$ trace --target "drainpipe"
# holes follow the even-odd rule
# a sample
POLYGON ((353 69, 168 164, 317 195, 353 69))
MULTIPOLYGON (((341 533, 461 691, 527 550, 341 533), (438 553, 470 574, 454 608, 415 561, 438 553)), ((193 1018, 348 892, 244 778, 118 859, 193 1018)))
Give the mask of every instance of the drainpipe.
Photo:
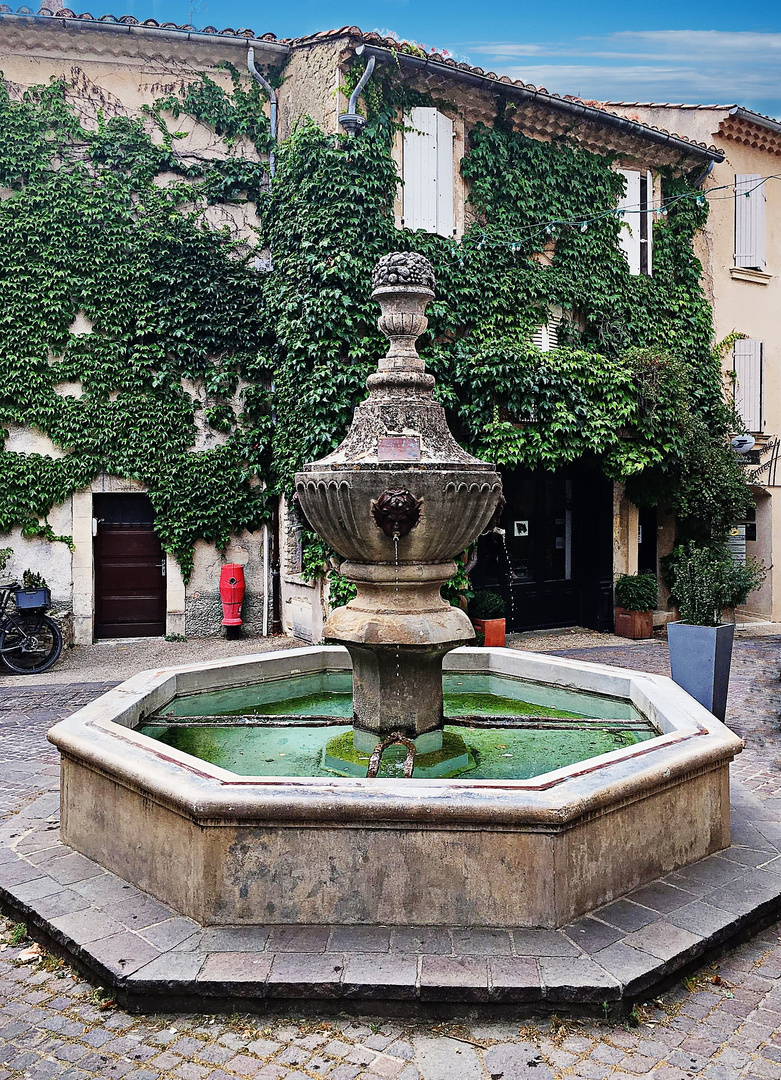
MULTIPOLYGON (((269 634, 269 585, 271 593, 271 634, 282 634, 279 544, 279 516, 277 499, 273 513, 271 529, 265 524, 264 529, 264 560, 263 575, 264 581, 263 632, 265 636, 269 634)), ((261 85, 268 95, 270 108, 270 133, 273 145, 277 143, 277 124, 278 102, 276 91, 256 66, 254 48, 250 46, 247 52, 247 69, 251 77, 261 85)), ((272 180, 275 173, 275 154, 273 148, 269 153, 269 175, 272 180)))
MULTIPOLYGON (((270 132, 272 140, 275 146, 277 139, 277 108, 278 104, 276 91, 258 69, 255 64, 255 55, 253 47, 249 47, 247 54, 247 66, 249 74, 261 85, 268 95, 270 106, 270 132)), ((273 150, 269 152, 269 173, 273 179, 275 172, 275 154, 273 150)))
POLYGON ((271 586, 272 608, 271 633, 274 635, 283 633, 283 628, 281 616, 281 581, 279 539, 280 518, 279 511, 280 499, 278 495, 274 502, 272 514, 271 539, 271 586))
MULTIPOLYGON (((339 122, 350 136, 354 136, 366 125, 366 119, 356 112, 358 98, 373 73, 376 61, 374 56, 370 56, 365 69, 349 100, 348 112, 338 117, 339 122)), ((365 50, 365 45, 361 44, 356 48, 356 56, 362 56, 365 50)))
POLYGON ((694 181, 693 186, 695 188, 700 188, 701 186, 710 174, 714 167, 715 162, 712 159, 698 178, 694 181))
POLYGON ((262 619, 262 630, 263 636, 269 636, 269 612, 270 568, 270 553, 269 549, 270 535, 268 524, 264 524, 263 529, 263 596, 262 619))

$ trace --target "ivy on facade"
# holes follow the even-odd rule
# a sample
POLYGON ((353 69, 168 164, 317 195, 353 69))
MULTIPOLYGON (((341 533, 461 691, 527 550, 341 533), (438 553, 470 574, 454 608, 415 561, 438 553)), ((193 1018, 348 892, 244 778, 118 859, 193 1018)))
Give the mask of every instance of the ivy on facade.
MULTIPOLYGON (((566 143, 533 141, 514 130, 510 112, 474 129, 461 169, 469 187, 469 222, 463 241, 395 228, 393 208, 399 182, 391 151, 401 109, 430 100, 403 87, 392 73, 379 74, 367 89, 368 125, 358 138, 327 134, 306 120, 278 147, 275 183, 269 188, 264 167, 241 152, 248 143, 264 154, 271 145, 260 89, 234 73, 230 94, 205 76, 180 97, 157 101, 144 122, 116 116, 86 130, 59 83, 35 88, 15 102, 0 84, 0 184, 8 190, 0 203, 0 273, 5 298, 0 327, 0 435, 13 424, 38 429, 63 450, 62 458, 0 451, 0 534, 19 524, 29 534, 46 533, 48 512, 104 472, 141 481, 150 493, 163 546, 178 557, 187 576, 197 538, 225 547, 230 534, 265 521, 269 493, 290 492, 295 469, 338 445, 378 357, 385 351, 370 293, 370 270, 380 255, 394 249, 421 251, 434 263, 438 287, 421 347, 456 436, 466 447, 502 466, 552 469, 586 456, 598 461, 607 477, 630 482, 636 500, 678 507, 693 530, 717 532, 745 506, 747 488, 724 438, 733 419, 723 400, 719 359, 711 349, 712 322, 691 240, 708 211, 695 200, 678 200, 654 227, 654 276, 630 276, 617 243, 621 221, 609 215, 581 230, 562 225, 546 238, 556 249, 550 264, 538 265, 540 242, 530 223, 586 218, 617 203, 623 181, 608 159, 566 143), (206 205, 228 201, 254 202, 261 222, 256 245, 271 255, 273 273, 254 269, 254 248, 238 244, 203 218, 206 205), (180 153, 166 117, 185 113, 223 139, 227 157, 207 160, 180 153), (564 311, 559 348, 543 354, 529 340, 555 304, 564 311), (194 453, 197 407, 215 445, 194 453), (78 314, 91 324, 91 333, 73 332, 78 314), (198 401, 184 387, 200 387, 198 401)), ((690 190, 685 178, 664 176, 667 199, 690 190)))

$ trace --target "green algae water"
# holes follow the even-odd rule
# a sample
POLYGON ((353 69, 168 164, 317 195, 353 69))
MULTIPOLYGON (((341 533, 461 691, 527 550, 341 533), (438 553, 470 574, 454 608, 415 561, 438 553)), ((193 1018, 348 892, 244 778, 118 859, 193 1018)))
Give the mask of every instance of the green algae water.
MULTIPOLYGON (((526 779, 653 738, 659 733, 628 701, 487 674, 445 673, 444 680, 446 724, 442 751, 417 754, 413 778, 454 777, 461 779, 526 779)), ((350 672, 326 672, 268 680, 261 684, 178 697, 138 730, 162 743, 245 777, 365 776, 370 754, 356 751, 352 743, 352 689, 350 672)), ((384 754, 379 776, 401 777, 407 749, 392 745, 384 754)))

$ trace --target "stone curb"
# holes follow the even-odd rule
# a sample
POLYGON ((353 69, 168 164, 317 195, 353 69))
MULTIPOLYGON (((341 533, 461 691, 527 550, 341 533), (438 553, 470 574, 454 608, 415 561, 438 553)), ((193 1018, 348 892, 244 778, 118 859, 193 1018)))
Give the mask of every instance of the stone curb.
POLYGON ((651 883, 560 930, 336 926, 200 927, 49 836, 25 856, 0 847, 0 907, 14 919, 26 922, 32 936, 113 991, 125 1006, 142 1011, 158 1005, 218 1010, 238 1004, 271 1011, 305 1003, 338 1010, 366 1007, 399 1015, 432 1014, 456 1006, 492 1012, 521 1005, 528 1011, 625 1012, 638 998, 652 996, 692 966, 757 932, 781 915, 781 842, 763 836, 777 831, 758 799, 735 785, 734 834, 749 841, 651 883))

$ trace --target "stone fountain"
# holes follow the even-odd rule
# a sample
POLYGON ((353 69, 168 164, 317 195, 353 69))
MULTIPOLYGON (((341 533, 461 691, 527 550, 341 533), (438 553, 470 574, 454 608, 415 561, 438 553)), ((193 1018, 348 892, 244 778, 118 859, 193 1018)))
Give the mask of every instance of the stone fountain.
POLYGON ((312 525, 346 560, 341 570, 359 588, 355 600, 332 614, 326 632, 338 644, 258 654, 140 673, 54 727, 48 736, 61 752, 62 840, 203 925, 328 924, 559 927, 636 887, 729 845, 729 763, 742 746, 738 738, 668 678, 515 649, 461 648, 473 635, 465 614, 441 600, 440 585, 453 573, 453 557, 486 527, 501 504, 501 482, 493 468, 458 447, 432 394, 434 383, 414 349, 435 284, 430 264, 419 255, 392 254, 379 261, 372 294, 382 305, 381 327, 391 340, 345 441, 333 454, 306 467, 296 479, 300 504, 312 525), (544 722, 567 750, 536 771, 525 768, 532 743, 519 741, 517 757, 505 743, 528 736, 503 715, 510 700, 559 717, 544 722), (610 717, 641 720, 647 734, 579 755, 568 753, 578 731, 611 724, 610 717), (443 736, 443 669, 448 683, 505 703, 485 718, 452 712, 443 736), (295 700, 352 683, 353 729, 348 703, 342 718, 296 713, 295 700), (407 742, 414 773, 366 776, 369 753, 391 739, 407 742), (249 770, 221 764, 215 741, 240 735, 259 749, 249 770), (290 765, 295 737, 309 739, 318 750, 298 770, 290 765), (268 715, 271 702, 282 703, 288 713, 268 715))
POLYGON ((440 750, 443 724, 442 659, 449 651, 475 638, 467 614, 442 599, 439 587, 455 573, 454 559, 485 529, 502 504, 501 481, 493 466, 472 457, 457 444, 447 425, 444 409, 433 399, 434 381, 417 352, 416 339, 427 329, 426 306, 434 298, 434 272, 429 261, 417 253, 392 253, 381 258, 374 271, 372 296, 382 307, 378 326, 390 340, 389 350, 367 382, 369 397, 356 408, 348 436, 332 454, 307 466, 295 477, 298 503, 312 527, 345 559, 340 572, 357 587, 357 598, 332 613, 325 627, 325 638, 348 647, 353 666, 354 736, 356 749, 370 749, 394 732, 415 740, 419 752, 440 750))

